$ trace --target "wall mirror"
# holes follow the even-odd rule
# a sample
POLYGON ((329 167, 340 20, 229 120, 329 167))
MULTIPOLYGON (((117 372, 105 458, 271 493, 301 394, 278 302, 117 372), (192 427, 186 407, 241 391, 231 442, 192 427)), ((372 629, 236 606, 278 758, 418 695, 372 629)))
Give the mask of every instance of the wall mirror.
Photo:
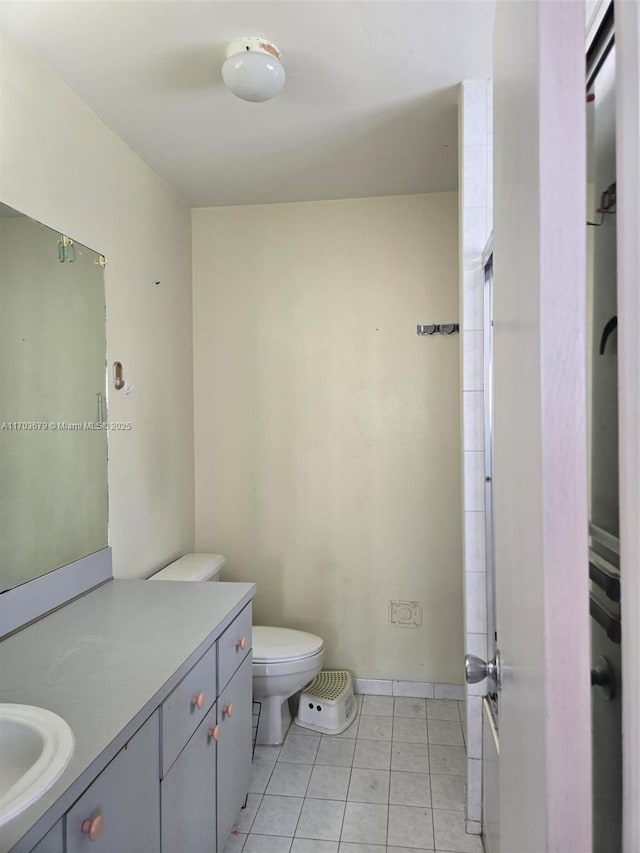
POLYGON ((5 593, 108 547, 106 361, 104 260, 98 253, 0 203, 0 593, 5 593))

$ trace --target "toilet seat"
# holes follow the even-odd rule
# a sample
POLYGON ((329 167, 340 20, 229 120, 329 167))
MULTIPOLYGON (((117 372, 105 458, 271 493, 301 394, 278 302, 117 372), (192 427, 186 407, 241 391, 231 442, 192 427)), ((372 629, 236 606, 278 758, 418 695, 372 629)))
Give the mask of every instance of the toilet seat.
POLYGON ((286 628, 263 626, 254 626, 252 635, 253 655, 254 664, 264 664, 283 663, 303 660, 319 654, 323 649, 323 642, 320 637, 306 632, 286 628))

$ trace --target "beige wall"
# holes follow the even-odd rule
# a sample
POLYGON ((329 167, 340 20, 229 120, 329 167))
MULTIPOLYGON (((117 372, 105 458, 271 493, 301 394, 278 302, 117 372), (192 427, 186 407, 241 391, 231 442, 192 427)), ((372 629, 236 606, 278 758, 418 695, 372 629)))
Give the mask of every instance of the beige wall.
POLYGON ((458 321, 457 195, 451 193, 370 199, 195 210, 193 216, 196 485, 196 549, 219 551, 229 558, 224 578, 257 580, 256 621, 313 630, 324 638, 328 652, 327 667, 348 667, 358 676, 459 683, 462 679, 462 596, 458 337, 417 337, 416 323, 458 321), (420 628, 390 627, 388 615, 389 600, 418 601, 423 612, 420 628))
POLYGON ((132 432, 111 434, 109 449, 110 538, 114 556, 114 573, 121 577, 139 577, 193 547, 193 425, 190 213, 184 203, 87 108, 57 78, 0 30, 0 95, 2 134, 0 173, 0 200, 106 255, 107 344, 109 361, 122 360, 127 378, 135 387, 129 397, 110 388, 109 411, 111 421, 132 421, 132 432))

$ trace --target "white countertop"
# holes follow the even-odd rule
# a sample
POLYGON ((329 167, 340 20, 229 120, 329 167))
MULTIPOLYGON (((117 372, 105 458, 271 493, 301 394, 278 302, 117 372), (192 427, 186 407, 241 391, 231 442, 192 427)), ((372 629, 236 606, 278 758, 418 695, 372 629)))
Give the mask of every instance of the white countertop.
POLYGON ((62 776, 39 801, 0 828, 0 853, 28 851, 48 831, 167 695, 202 654, 255 595, 254 583, 193 583, 174 581, 152 583, 142 580, 115 580, 106 584, 0 642, 0 702, 37 705, 56 712, 68 722, 76 739, 73 758, 62 776))

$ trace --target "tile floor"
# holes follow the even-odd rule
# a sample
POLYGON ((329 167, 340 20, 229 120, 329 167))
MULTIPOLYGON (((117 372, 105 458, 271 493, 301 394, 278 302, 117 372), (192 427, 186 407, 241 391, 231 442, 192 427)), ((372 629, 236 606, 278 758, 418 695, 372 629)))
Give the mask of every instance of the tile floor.
POLYGON ((404 853, 434 850, 441 853, 482 853, 481 838, 465 834, 465 767, 464 702, 366 695, 358 696, 359 712, 353 724, 339 736, 320 735, 292 724, 282 747, 256 747, 253 777, 247 802, 226 845, 224 853, 404 853))

